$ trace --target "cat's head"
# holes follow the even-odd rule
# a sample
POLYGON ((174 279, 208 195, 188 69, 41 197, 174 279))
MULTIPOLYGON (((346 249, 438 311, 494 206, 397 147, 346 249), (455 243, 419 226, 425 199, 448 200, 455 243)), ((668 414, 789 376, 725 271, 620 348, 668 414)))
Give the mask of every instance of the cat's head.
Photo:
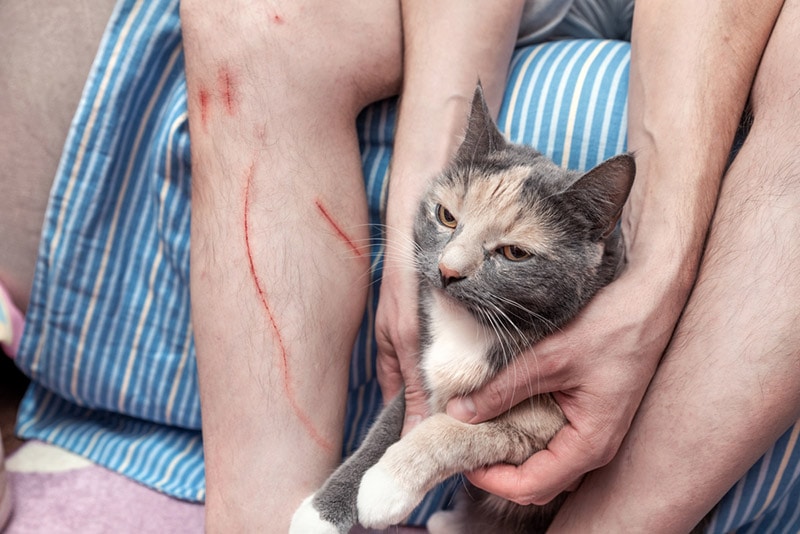
POLYGON ((416 263, 424 288, 445 294, 468 309, 479 321, 516 338, 525 337, 532 341, 548 333, 568 320, 604 285, 613 278, 621 249, 615 227, 635 175, 635 163, 630 155, 615 156, 586 173, 564 170, 532 148, 507 142, 494 124, 479 85, 476 90, 465 138, 450 166, 436 179, 422 201, 415 224, 416 263))

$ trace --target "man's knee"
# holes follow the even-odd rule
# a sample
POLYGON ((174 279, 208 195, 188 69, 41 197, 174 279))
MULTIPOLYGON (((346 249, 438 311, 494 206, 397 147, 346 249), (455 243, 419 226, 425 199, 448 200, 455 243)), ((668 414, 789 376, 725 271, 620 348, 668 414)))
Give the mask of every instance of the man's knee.
POLYGON ((241 45, 246 53, 259 55, 273 85, 289 98, 302 97, 312 107, 318 102, 327 108, 349 106, 358 109, 373 101, 395 94, 399 89, 402 72, 402 38, 398 2, 363 2, 356 0, 329 2, 325 0, 274 2, 268 6, 244 2, 235 10, 240 22, 218 21, 201 5, 187 0, 180 5, 185 38, 210 32, 215 25, 235 24, 231 34, 253 33, 242 38, 243 44, 224 47, 230 51, 241 45), (307 98, 309 91, 324 98, 307 98))

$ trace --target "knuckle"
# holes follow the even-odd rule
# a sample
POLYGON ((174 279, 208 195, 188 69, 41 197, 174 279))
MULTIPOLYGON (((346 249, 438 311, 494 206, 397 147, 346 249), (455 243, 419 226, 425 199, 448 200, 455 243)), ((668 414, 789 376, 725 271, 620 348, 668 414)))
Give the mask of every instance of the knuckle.
POLYGON ((612 461, 616 455, 617 449, 616 447, 612 445, 607 443, 604 447, 601 448, 596 460, 596 464, 595 468, 603 467, 612 461))
POLYGON ((511 408, 511 397, 507 387, 499 387, 494 383, 485 390, 484 397, 485 403, 484 410, 491 413, 481 414, 482 415, 492 415, 492 413, 501 411, 504 407, 511 408))
POLYGON ((533 505, 540 506, 546 505, 554 499, 559 493, 546 488, 527 487, 525 491, 510 495, 507 500, 509 500, 523 506, 533 505))
POLYGON ((591 460, 591 469, 596 469, 604 466, 611 462, 615 457, 621 443, 621 439, 617 439, 611 432, 597 432, 589 436, 586 440, 585 444, 588 451, 587 457, 591 460))

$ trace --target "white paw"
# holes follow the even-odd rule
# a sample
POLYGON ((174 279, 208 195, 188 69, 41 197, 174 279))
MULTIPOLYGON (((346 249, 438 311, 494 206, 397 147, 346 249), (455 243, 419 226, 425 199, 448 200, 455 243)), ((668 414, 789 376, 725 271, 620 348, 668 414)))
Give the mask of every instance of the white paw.
POLYGON ((321 518, 319 513, 313 506, 312 501, 314 494, 305 499, 295 512, 292 519, 289 530, 289 534, 339 534, 339 530, 331 523, 321 518))
POLYGON ((379 462, 365 473, 360 484, 357 501, 359 523, 366 527, 379 529, 383 529, 400 522, 408 516, 424 495, 419 495, 412 490, 402 487, 398 482, 379 462))

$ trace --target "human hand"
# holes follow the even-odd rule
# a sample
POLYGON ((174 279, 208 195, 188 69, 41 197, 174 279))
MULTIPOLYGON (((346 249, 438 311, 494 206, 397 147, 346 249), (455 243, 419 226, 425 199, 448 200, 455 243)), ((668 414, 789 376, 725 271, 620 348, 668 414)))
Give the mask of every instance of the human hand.
POLYGON ((552 392, 568 421, 545 448, 519 466, 500 464, 469 473, 468 477, 476 485, 492 493, 521 504, 545 504, 563 491, 573 488, 587 472, 605 465, 614 457, 626 433, 673 330, 683 304, 682 299, 676 299, 644 271, 629 268, 619 279, 603 289, 571 323, 534 346, 482 388, 465 398, 450 400, 447 413, 465 422, 475 423, 491 419, 535 393, 552 392))
POLYGON ((377 375, 386 401, 393 398, 405 387, 406 411, 403 433, 407 432, 428 415, 427 399, 418 369, 419 347, 416 278, 413 262, 413 241, 395 229, 388 230, 383 274, 375 328, 378 349, 377 362, 377 375))

